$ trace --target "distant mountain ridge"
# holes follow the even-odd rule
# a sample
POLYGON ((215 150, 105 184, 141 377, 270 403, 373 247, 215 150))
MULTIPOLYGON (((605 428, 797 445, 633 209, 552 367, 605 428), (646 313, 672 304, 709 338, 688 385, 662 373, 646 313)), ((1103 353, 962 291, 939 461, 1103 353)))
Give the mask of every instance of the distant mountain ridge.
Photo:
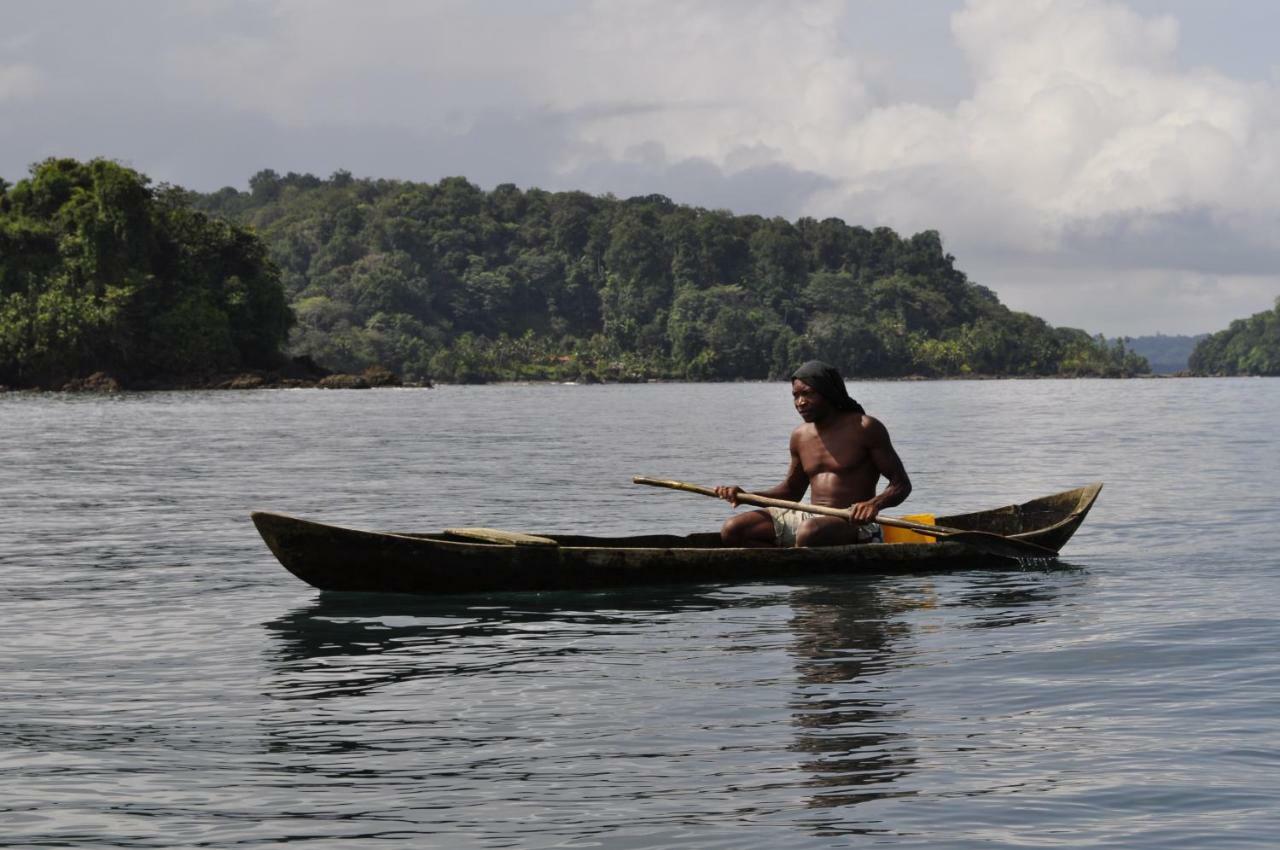
POLYGON ((1154 374, 1170 374, 1188 370, 1188 364, 1191 353, 1199 342, 1208 337, 1208 333, 1196 335, 1157 335, 1125 338, 1128 348, 1147 360, 1154 374))

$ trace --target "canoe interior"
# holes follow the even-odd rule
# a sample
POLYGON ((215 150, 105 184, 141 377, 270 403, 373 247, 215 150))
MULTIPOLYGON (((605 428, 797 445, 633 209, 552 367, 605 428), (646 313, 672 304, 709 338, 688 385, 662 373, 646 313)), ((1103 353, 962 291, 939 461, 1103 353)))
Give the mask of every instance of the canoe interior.
MULTIPOLYGON (((936 517, 936 524, 967 531, 981 531, 1028 541, 1058 551, 1062 548, 1083 521, 1103 487, 1101 483, 1094 484, 1017 504, 970 513, 936 517)), ((717 532, 685 535, 645 535, 608 537, 541 533, 537 537, 553 540, 563 547, 693 549, 716 549, 725 548, 717 532)), ((421 539, 454 542, 476 542, 468 536, 437 532, 400 535, 421 539)))
MULTIPOLYGON (((549 538, 562 547, 585 548, 647 548, 670 549, 718 549, 725 548, 717 532, 685 535, 645 535, 610 537, 561 534, 546 534, 537 536, 549 538)), ((444 532, 403 535, 420 539, 446 542, 467 543, 477 542, 465 537, 444 532)))
POLYGON ((1104 485, 1099 482, 1082 487, 1035 499, 1024 503, 971 513, 937 517, 936 524, 966 530, 982 531, 1028 541, 1058 551, 1063 547, 1084 520, 1104 485))

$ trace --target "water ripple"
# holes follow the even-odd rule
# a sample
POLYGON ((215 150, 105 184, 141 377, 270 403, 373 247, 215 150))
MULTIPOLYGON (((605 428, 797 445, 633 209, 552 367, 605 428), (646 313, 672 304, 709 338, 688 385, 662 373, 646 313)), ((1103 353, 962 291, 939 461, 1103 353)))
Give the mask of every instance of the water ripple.
POLYGON ((185 393, 98 397, 0 394, 0 565, 7 581, 0 595, 0 845, 20 847, 497 847, 726 848, 943 847, 1268 848, 1277 829, 1280 730, 1273 704, 1280 679, 1275 606, 1280 573, 1274 381, 891 382, 851 388, 891 429, 917 486, 909 507, 941 513, 991 506, 1103 478, 1107 489, 1059 567, 1005 570, 430 600, 380 595, 317 595, 279 568, 257 538, 246 512, 266 507, 354 525, 411 530, 482 524, 541 531, 624 533, 713 529, 726 515, 721 502, 630 487, 634 473, 762 486, 781 478, 792 415, 779 384, 441 388, 433 391, 185 393))

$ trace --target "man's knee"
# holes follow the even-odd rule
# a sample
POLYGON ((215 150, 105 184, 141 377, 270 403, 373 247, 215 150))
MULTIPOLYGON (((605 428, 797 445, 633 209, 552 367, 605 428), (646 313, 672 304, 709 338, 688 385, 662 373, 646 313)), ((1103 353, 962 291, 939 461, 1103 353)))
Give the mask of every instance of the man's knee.
POLYGON ((726 545, 738 547, 751 543, 771 543, 775 539, 772 521, 767 513, 757 512, 734 515, 722 525, 721 539, 726 545))
POLYGON ((731 546, 740 544, 745 539, 750 526, 747 513, 731 516, 721 527, 721 538, 724 543, 731 546))
POLYGON ((853 526, 837 518, 823 517, 815 517, 804 522, 797 533, 797 546, 818 546, 841 545, 854 542, 856 537, 853 526))

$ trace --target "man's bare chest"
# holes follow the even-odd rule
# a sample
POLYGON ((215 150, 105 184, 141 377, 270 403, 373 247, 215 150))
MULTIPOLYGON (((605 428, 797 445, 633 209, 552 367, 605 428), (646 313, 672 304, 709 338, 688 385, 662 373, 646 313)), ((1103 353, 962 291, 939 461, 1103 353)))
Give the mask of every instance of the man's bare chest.
POLYGON ((799 458, 803 469, 810 477, 823 473, 847 474, 858 470, 871 462, 869 449, 865 442, 854 437, 841 440, 819 440, 805 441, 799 448, 799 458))

